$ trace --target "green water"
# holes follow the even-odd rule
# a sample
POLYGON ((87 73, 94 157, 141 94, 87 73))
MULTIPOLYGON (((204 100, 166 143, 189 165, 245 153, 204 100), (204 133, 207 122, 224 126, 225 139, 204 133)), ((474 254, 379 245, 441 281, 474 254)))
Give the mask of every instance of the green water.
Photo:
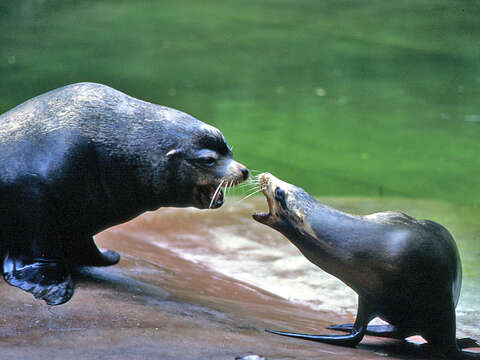
POLYGON ((73 82, 92 81, 105 83, 140 98, 181 109, 222 129, 237 158, 254 169, 267 170, 320 196, 394 196, 443 199, 459 203, 480 204, 480 102, 480 2, 464 0, 358 1, 334 0, 191 0, 137 1, 115 0, 90 1, 54 0, 3 0, 0 5, 0 113, 42 92, 73 82))
POLYGON ((0 5, 0 113, 31 97, 65 84, 83 81, 102 82, 139 98, 180 109, 220 128, 233 148, 236 158, 253 169, 268 171, 319 196, 422 198, 440 201, 438 207, 429 207, 431 213, 418 215, 445 223, 457 237, 464 257, 465 275, 472 290, 479 283, 480 123, 480 2, 465 0, 351 1, 345 0, 193 0, 137 1, 117 0, 85 1, 61 0, 1 0, 0 5))

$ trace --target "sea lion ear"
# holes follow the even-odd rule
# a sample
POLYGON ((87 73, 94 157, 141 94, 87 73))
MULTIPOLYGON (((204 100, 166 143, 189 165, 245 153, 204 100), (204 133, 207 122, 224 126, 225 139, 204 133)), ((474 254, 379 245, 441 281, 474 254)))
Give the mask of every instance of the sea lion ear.
POLYGON ((297 210, 298 211, 295 211, 299 223, 303 223, 304 221, 305 215, 301 213, 301 212, 297 210))
POLYGON ((178 157, 183 155, 184 154, 184 150, 180 148, 176 148, 169 151, 166 155, 167 158, 170 159, 178 157))

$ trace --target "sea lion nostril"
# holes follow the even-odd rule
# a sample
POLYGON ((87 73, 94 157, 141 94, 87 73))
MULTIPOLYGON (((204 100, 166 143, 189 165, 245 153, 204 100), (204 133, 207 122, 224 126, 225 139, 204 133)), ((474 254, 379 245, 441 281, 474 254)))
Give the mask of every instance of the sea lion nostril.
POLYGON ((245 167, 241 169, 241 170, 243 177, 244 180, 247 180, 249 176, 249 170, 245 167))

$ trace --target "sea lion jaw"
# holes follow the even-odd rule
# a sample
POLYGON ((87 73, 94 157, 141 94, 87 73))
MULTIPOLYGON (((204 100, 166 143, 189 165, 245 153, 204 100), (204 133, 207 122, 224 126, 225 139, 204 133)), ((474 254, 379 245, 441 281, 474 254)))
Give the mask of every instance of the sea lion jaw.
POLYGON ((217 166, 213 176, 209 175, 208 173, 198 179, 199 185, 194 187, 193 192, 194 206, 200 209, 215 209, 221 207, 223 204, 224 197, 222 188, 229 188, 235 186, 244 181, 248 178, 248 169, 243 164, 239 163, 232 159, 222 159, 217 166))
POLYGON ((259 185, 267 200, 269 209, 269 213, 263 212, 257 212, 252 215, 256 221, 274 228, 278 228, 288 224, 295 227, 301 227, 307 214, 304 209, 299 207, 296 199, 299 193, 305 193, 302 189, 281 180, 269 173, 261 173, 258 178, 259 185))

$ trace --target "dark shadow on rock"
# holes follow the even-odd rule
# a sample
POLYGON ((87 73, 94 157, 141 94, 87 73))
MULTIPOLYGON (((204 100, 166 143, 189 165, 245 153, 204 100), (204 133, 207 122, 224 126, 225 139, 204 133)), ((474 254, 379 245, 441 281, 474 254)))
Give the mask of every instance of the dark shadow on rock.
POLYGON ((224 324, 232 325, 228 316, 222 312, 206 307, 186 302, 173 296, 168 292, 157 285, 136 279, 130 276, 129 271, 121 268, 81 267, 77 267, 72 270, 72 277, 78 290, 82 285, 92 289, 97 289, 102 291, 101 296, 110 300, 150 307, 159 307, 161 310, 184 317, 191 318, 206 317, 213 321, 224 324))
POLYGON ((157 305, 167 300, 169 296, 169 293, 157 286, 152 285, 146 282, 135 279, 125 274, 125 270, 112 268, 82 267, 77 267, 72 270, 72 278, 77 288, 84 285, 90 288, 94 288, 105 289, 105 293, 114 292, 117 299, 131 302, 132 300, 151 305, 157 305), (131 297, 135 294, 135 298, 131 297))

